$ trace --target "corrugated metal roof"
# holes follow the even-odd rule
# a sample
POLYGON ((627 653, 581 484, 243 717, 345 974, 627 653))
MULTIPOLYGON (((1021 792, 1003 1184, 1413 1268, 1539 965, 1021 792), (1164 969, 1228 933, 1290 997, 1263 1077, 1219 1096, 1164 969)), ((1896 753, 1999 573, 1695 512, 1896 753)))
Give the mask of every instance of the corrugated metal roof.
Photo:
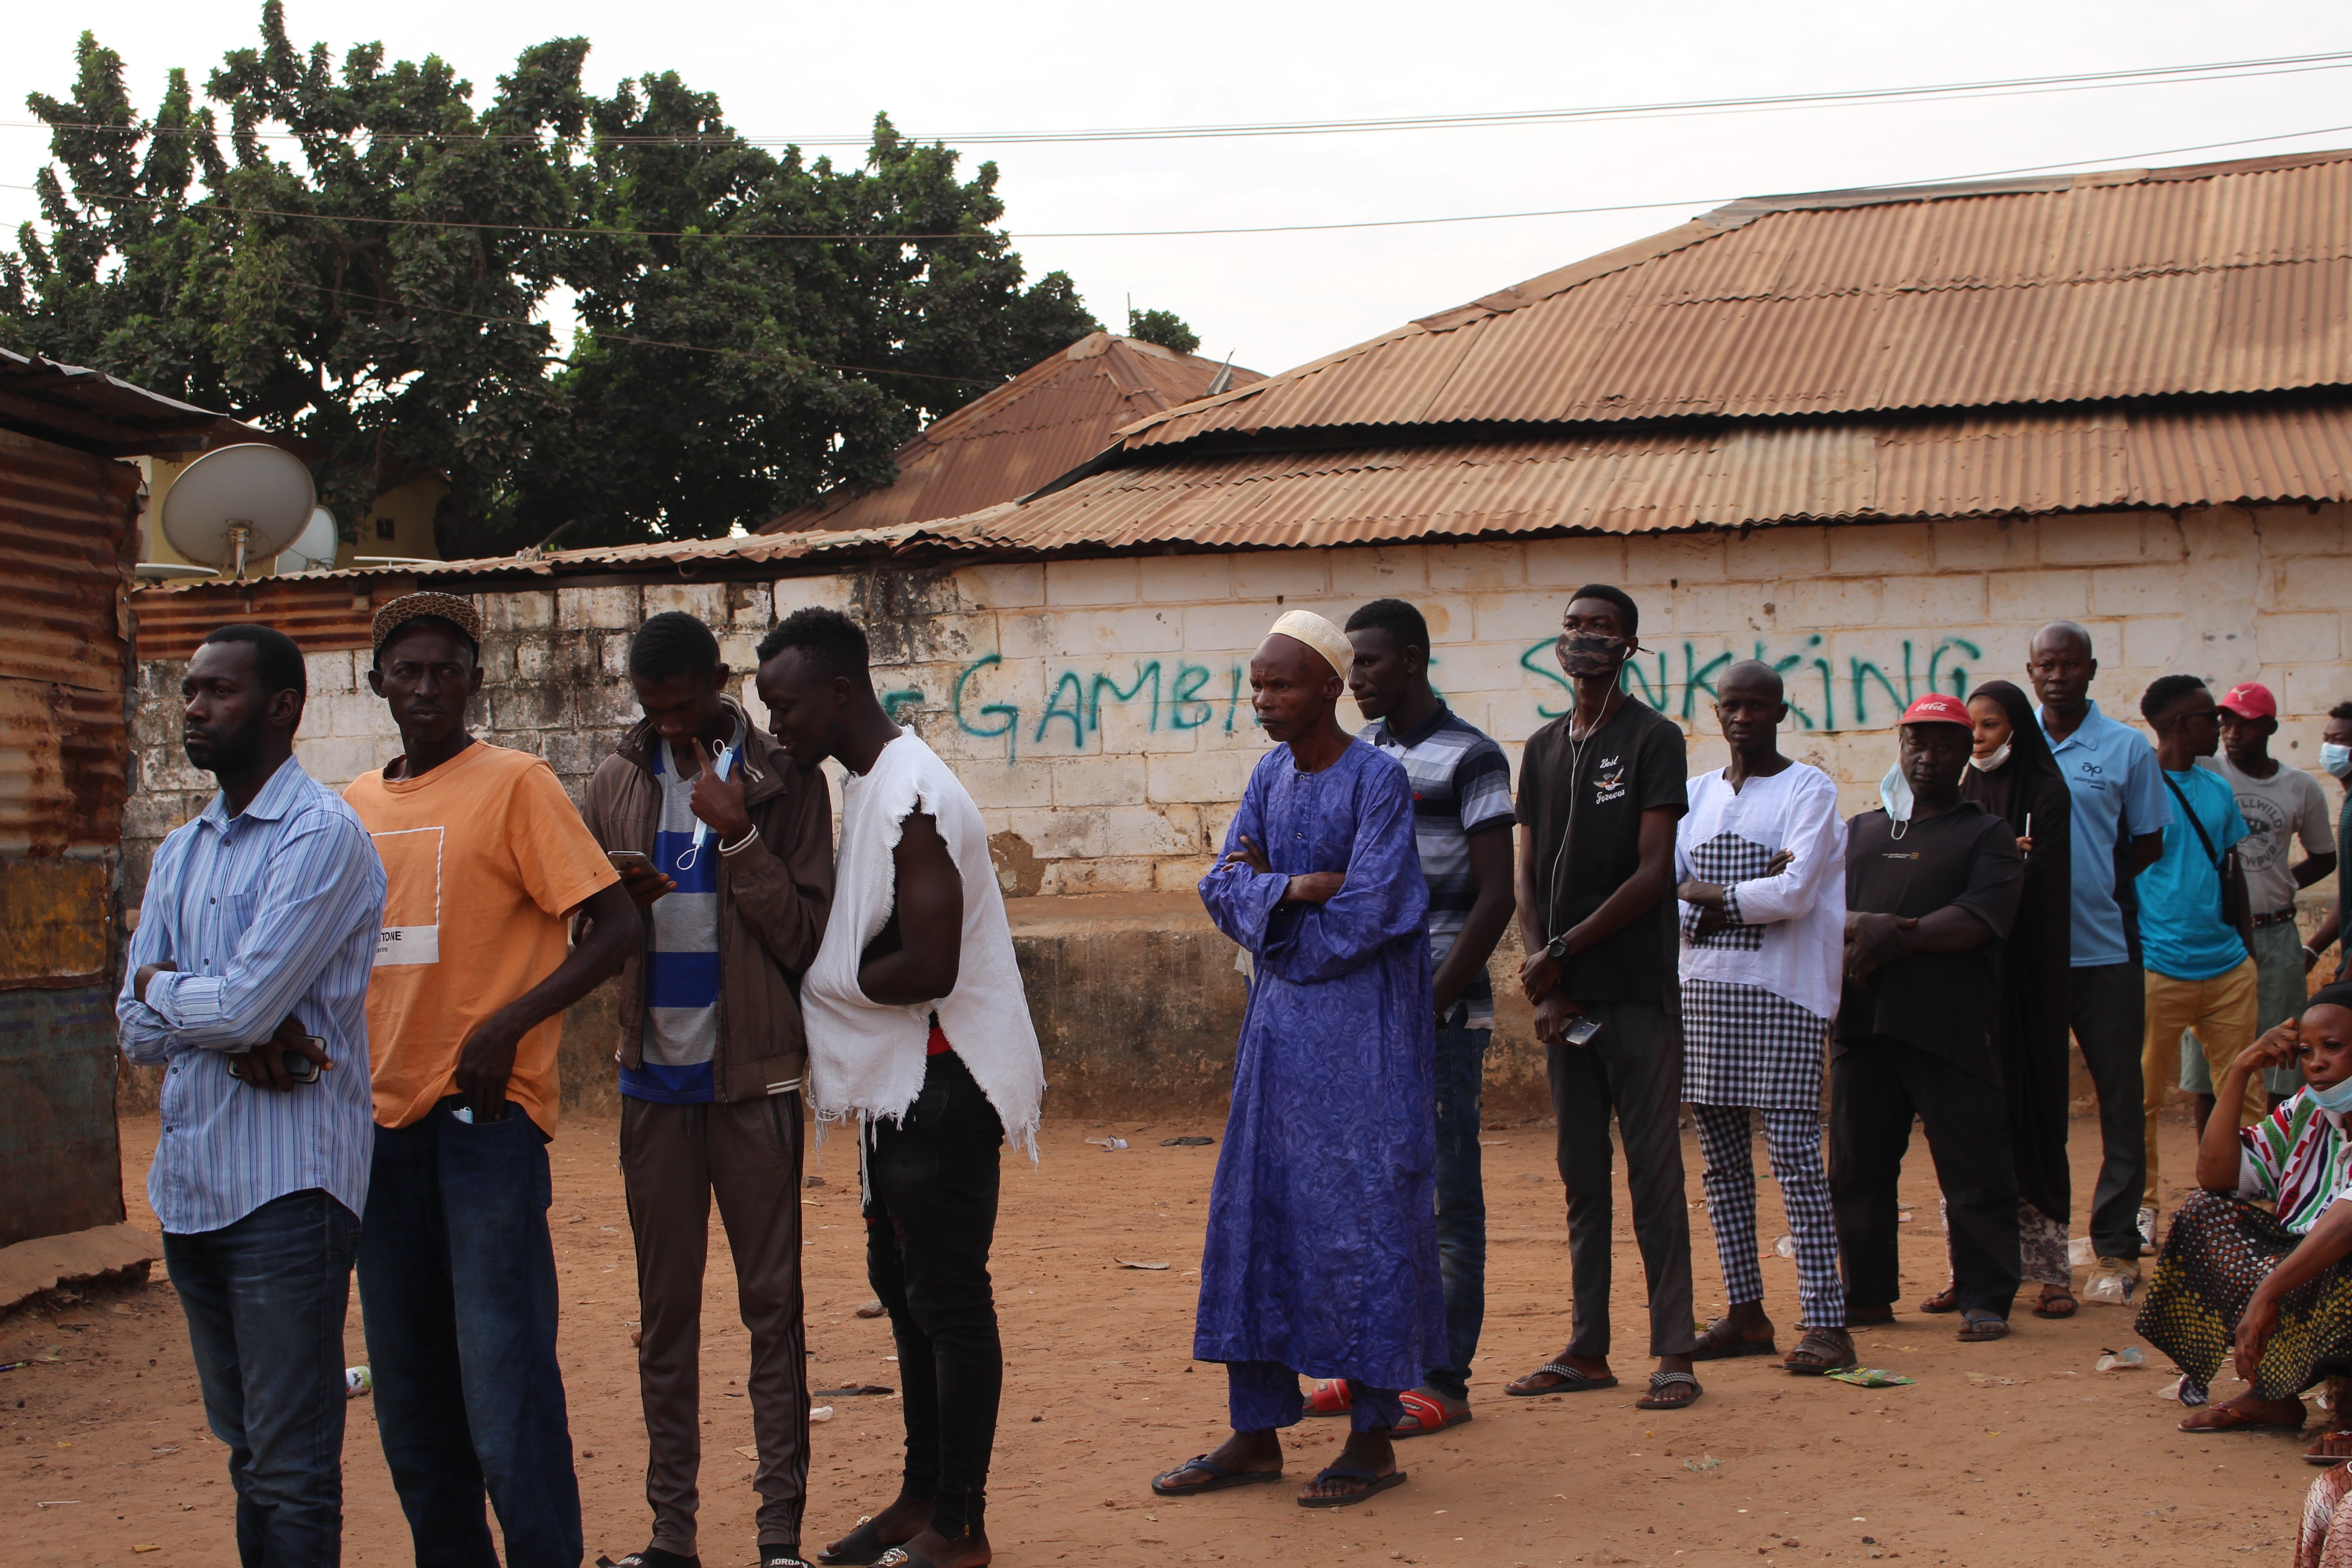
POLYGON ((1908 191, 1853 192, 1753 200, 1398 330, 1247 388, 1143 421, 1123 432, 1130 447, 1176 445, 1200 437, 1322 427, 1486 422, 1538 424, 1717 416, 1778 416, 2291 390, 2352 384, 2352 151, 2189 167, 1908 191))
MULTIPOLYGON (((1056 479, 1113 444, 1118 428, 1201 396, 1225 366, 1142 341, 1096 331, 930 426, 896 454, 900 475, 893 484, 862 492, 841 490, 783 514, 762 526, 761 532, 882 527, 959 515, 1015 499, 1056 479)), ((1232 367, 1228 384, 1247 385, 1264 379, 1258 372, 1232 367)))
POLYGON ((13 428, 77 450, 112 457, 201 451, 214 446, 257 441, 280 446, 305 458, 314 455, 310 443, 277 434, 115 379, 102 372, 0 350, 0 428, 13 428))
POLYGON ((2060 410, 1850 421, 1695 422, 1672 427, 1213 456, 1103 471, 1025 504, 919 529, 901 545, 1055 551, 1181 544, 1208 547, 1325 546, 1559 531, 1632 532, 1798 521, 1986 515, 2257 501, 2352 500, 2352 406, 2331 402, 2145 409, 2114 403, 2060 410))

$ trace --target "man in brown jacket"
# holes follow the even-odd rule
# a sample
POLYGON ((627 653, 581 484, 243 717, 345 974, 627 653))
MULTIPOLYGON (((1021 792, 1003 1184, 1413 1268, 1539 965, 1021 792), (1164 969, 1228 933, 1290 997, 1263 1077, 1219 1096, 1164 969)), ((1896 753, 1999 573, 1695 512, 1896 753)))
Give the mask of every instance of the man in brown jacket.
POLYGON ((698 1347, 709 1204, 715 1194, 734 1258, 740 1315, 752 1342, 748 1386, 758 1450, 758 1559, 764 1568, 797 1565, 808 1461, 801 1263, 802 1082, 807 1056, 796 987, 821 941, 834 888, 828 788, 820 773, 803 772, 725 695, 730 674, 710 630, 689 616, 672 611, 648 618, 630 644, 629 675, 646 717, 600 766, 590 784, 584 816, 645 916, 645 940, 622 973, 620 998, 621 1162, 637 1260, 642 1327, 638 1370, 648 1438, 647 1499, 655 1517, 651 1542, 615 1568, 695 1568, 699 1447, 698 1347))

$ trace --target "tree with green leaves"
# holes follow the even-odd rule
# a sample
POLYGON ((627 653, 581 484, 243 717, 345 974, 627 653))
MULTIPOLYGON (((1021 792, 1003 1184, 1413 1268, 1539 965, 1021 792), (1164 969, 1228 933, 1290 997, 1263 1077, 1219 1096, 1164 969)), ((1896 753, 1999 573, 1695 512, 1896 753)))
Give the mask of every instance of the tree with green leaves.
POLYGON ((450 555, 503 552, 560 533, 562 545, 719 535, 763 520, 835 484, 887 479, 891 452, 918 428, 1097 327, 1063 273, 1029 284, 1003 232, 992 163, 960 182, 952 151, 907 142, 879 116, 868 159, 852 170, 752 146, 724 123, 718 100, 667 75, 644 77, 601 99, 583 86, 587 41, 559 38, 524 51, 485 105, 441 58, 386 64, 380 46, 297 51, 286 34, 281 0, 267 0, 259 47, 230 51, 206 81, 203 106, 177 70, 152 118, 130 103, 121 58, 84 34, 73 96, 28 100, 51 129, 50 160, 37 174, 42 216, 0 259, 0 343, 83 365, 315 442, 323 495, 341 516, 357 516, 375 493, 429 469, 447 475, 454 502, 439 544, 450 555), (572 296, 580 325, 565 355, 540 320, 556 289, 572 296))
POLYGON ((1162 346, 1179 353, 1192 354, 1199 347, 1201 339, 1183 321, 1172 312, 1160 310, 1137 310, 1129 307, 1128 336, 1162 346))

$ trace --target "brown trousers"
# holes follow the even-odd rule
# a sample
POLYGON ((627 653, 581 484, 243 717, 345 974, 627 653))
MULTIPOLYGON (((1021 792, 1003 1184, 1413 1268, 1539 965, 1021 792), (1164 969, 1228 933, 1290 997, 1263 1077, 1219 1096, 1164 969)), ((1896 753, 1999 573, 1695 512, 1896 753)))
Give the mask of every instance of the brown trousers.
POLYGON ((757 1448, 758 1545, 798 1548, 809 1461, 799 1189, 803 1165, 801 1098, 795 1093, 730 1104, 677 1106, 624 1098, 620 1136, 621 1164, 636 1256, 642 1328, 638 1362, 647 1443, 646 1497, 655 1517, 651 1545, 681 1555, 695 1555, 699 1438, 698 1351, 710 1203, 715 1193, 737 1274, 739 1312, 751 1342, 748 1393, 757 1448))

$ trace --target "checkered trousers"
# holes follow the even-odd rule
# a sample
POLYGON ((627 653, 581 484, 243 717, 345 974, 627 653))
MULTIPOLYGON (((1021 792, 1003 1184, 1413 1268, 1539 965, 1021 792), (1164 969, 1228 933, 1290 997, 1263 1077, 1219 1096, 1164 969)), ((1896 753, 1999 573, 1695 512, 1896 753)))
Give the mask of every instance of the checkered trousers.
MULTIPOLYGON (((1767 1109, 1762 1111, 1769 1157, 1795 1245, 1802 1321, 1809 1329, 1843 1327, 1845 1310, 1832 1206, 1822 1163, 1820 1115, 1817 1104, 1803 1110, 1767 1109)), ((1765 1292, 1759 1260, 1750 1110, 1747 1106, 1706 1104, 1691 1102, 1705 1163, 1704 1189, 1729 1303, 1761 1302, 1765 1292)))
POLYGON ((1685 1048, 1684 1095, 1687 1103, 1796 1110, 1818 1116, 1828 1022, 1779 994, 1759 987, 1698 979, 1684 979, 1680 986, 1685 1048))

